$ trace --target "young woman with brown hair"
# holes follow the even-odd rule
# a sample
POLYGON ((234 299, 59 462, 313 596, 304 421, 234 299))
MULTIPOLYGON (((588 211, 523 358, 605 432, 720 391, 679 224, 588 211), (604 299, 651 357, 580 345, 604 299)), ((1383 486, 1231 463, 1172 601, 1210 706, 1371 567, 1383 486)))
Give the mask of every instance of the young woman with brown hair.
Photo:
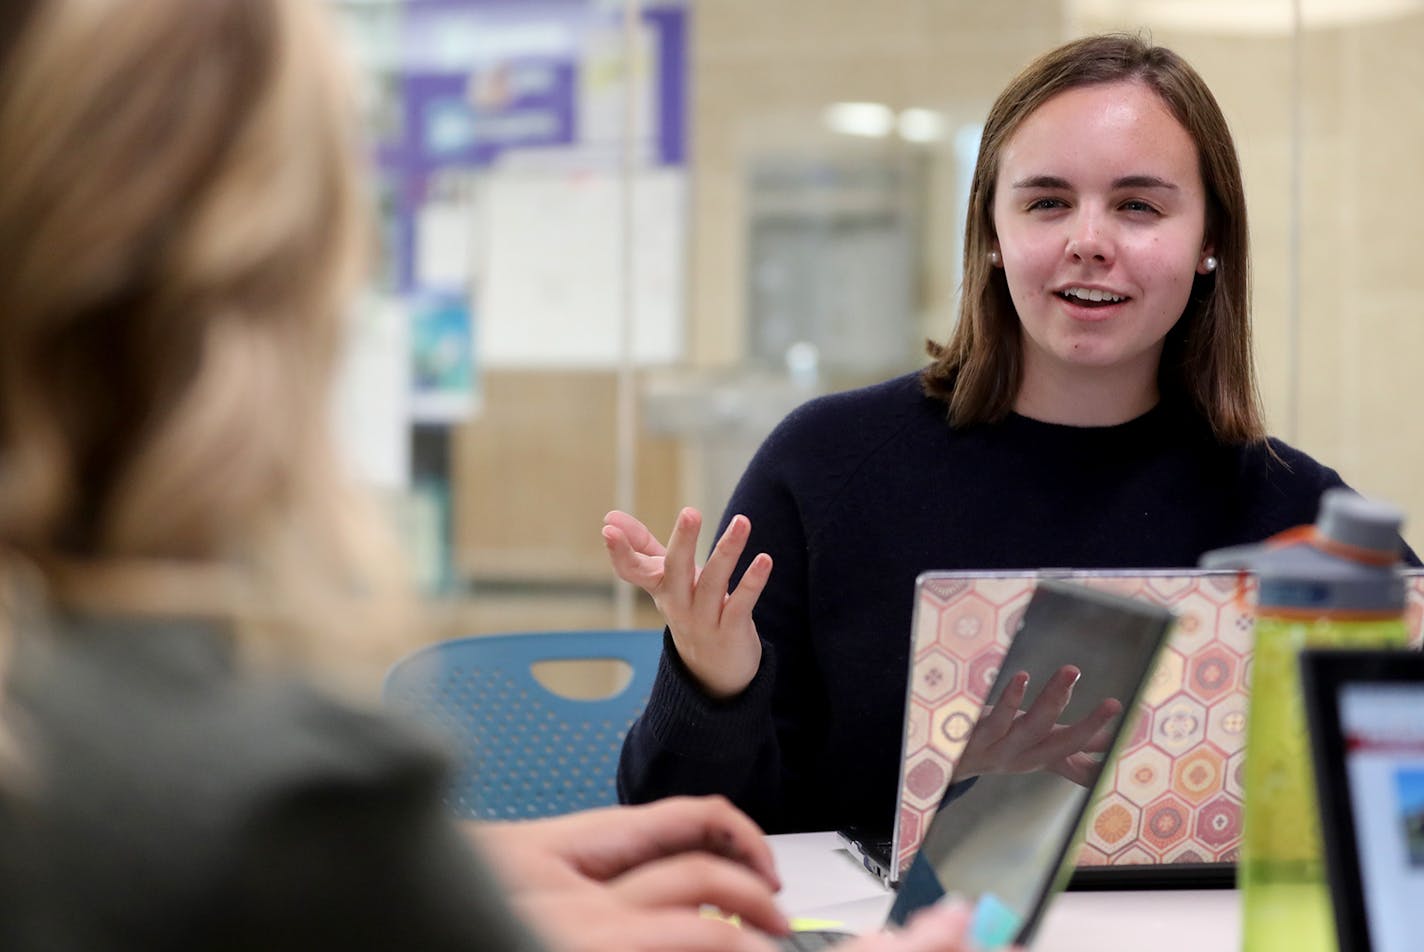
MULTIPOLYGON (((1185 568, 1211 549, 1259 540, 1314 519, 1320 494, 1343 483, 1335 472, 1265 433, 1251 355, 1246 209, 1235 147, 1221 111, 1200 76, 1175 53, 1132 36, 1110 35, 1075 40, 1038 58, 1009 83, 989 111, 971 184, 959 322, 925 370, 871 387, 816 399, 793 412, 766 440, 732 495, 715 548, 701 569, 693 561, 701 514, 684 509, 665 548, 631 515, 610 512, 602 532, 617 574, 650 592, 669 625, 663 662, 648 710, 627 737, 620 766, 620 793, 634 803, 673 793, 723 792, 770 831, 886 827, 893 821, 914 578, 926 569, 1185 568)), ((960 770, 1052 768, 1067 774, 1092 721, 1075 730, 1011 737, 1009 759, 970 743, 960 770)), ((1073 673, 1064 671, 1037 702, 1063 711, 1073 673)))

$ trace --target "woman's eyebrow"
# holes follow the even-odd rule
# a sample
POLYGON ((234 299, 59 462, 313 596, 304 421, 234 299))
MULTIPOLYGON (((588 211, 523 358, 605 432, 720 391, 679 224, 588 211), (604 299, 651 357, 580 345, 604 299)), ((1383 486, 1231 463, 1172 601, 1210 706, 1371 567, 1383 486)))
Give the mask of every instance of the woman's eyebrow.
POLYGON ((1071 187, 1068 181, 1060 177, 1045 174, 1033 176, 1014 182, 1011 187, 1017 189, 1054 189, 1067 190, 1071 187))
MULTIPOLYGON (((1178 185, 1160 177, 1148 174, 1135 174, 1117 178, 1112 183, 1112 189, 1157 189, 1178 190, 1178 185)), ((1070 190, 1071 186, 1068 180, 1054 175, 1043 174, 1028 177, 1012 183, 1011 187, 1015 189, 1047 189, 1070 190)))
POLYGON ((1156 176, 1145 174, 1139 174, 1121 177, 1113 181, 1113 189, 1133 188, 1142 189, 1158 189, 1177 190, 1178 186, 1174 183, 1156 176))

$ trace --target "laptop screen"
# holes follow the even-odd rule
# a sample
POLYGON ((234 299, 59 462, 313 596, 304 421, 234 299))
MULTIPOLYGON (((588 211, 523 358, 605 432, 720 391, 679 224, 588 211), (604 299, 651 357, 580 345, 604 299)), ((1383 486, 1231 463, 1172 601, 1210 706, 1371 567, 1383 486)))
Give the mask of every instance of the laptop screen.
POLYGON ((1419 910, 1424 907, 1424 659, 1415 653, 1311 652, 1306 660, 1308 701, 1316 734, 1315 754, 1332 887, 1343 948, 1393 952, 1419 949, 1419 910))
MULTIPOLYGON (((1026 942, 1052 889, 1102 770, 1102 754, 1081 771, 1039 769, 1023 773, 985 773, 963 784, 958 768, 897 894, 890 921, 901 924, 915 910, 948 894, 960 895, 976 905, 976 920, 993 920, 992 946, 1007 941, 1026 942)), ((975 724, 974 732, 986 731, 991 712, 1014 679, 1028 673, 1028 690, 1019 709, 1030 712, 1037 693, 1068 665, 1082 672, 1058 724, 1077 724, 1110 698, 1124 711, 1131 711, 1171 624, 1172 614, 1160 606, 1066 583, 1045 581, 1036 588, 975 724)), ((1111 749, 1122 732, 1125 717, 1119 712, 1100 735, 1103 750, 1111 749)))
POLYGON ((1346 770, 1357 837, 1366 912, 1376 948, 1382 951, 1417 949, 1418 911, 1424 907, 1424 683, 1406 685, 1376 684, 1344 684, 1340 699, 1340 713, 1346 740, 1346 770))

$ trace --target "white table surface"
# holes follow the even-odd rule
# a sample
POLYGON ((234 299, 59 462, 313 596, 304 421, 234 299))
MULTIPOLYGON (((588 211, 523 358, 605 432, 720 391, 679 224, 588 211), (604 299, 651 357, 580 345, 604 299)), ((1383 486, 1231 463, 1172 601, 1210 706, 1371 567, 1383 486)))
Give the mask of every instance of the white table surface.
MULTIPOLYGON (((1239 894, 1231 889, 1208 890, 1068 891, 1055 897, 1033 942, 1033 952, 1236 952, 1240 943, 1239 894)), ((830 921, 856 932, 875 930, 883 923, 891 903, 891 895, 844 847, 834 832, 773 835, 770 840, 784 888, 778 902, 789 917, 830 921)))

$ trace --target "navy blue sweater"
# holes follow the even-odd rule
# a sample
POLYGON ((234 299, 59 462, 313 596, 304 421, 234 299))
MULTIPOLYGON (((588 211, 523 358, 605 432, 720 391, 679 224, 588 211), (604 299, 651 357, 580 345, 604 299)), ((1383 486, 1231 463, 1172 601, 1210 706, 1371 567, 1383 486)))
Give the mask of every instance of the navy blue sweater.
POLYGON ((1278 461, 1263 446, 1223 446, 1198 415, 1165 401, 1140 417, 1118 426, 1085 428, 1048 424, 1016 415, 999 424, 951 428, 943 402, 924 396, 916 373, 863 389, 818 398, 792 412, 765 441, 736 488, 721 525, 740 512, 751 520, 750 542, 733 583, 758 551, 773 557, 773 572, 753 614, 763 645, 762 667, 745 692, 725 702, 711 701, 690 680, 669 638, 647 710, 631 729, 622 752, 618 781, 624 802, 645 802, 669 794, 722 793, 771 832, 859 827, 888 829, 894 816, 914 581, 926 569, 1190 568, 1207 550, 1259 540, 1316 518, 1320 493, 1343 482, 1337 473, 1283 443, 1272 441, 1278 461))

